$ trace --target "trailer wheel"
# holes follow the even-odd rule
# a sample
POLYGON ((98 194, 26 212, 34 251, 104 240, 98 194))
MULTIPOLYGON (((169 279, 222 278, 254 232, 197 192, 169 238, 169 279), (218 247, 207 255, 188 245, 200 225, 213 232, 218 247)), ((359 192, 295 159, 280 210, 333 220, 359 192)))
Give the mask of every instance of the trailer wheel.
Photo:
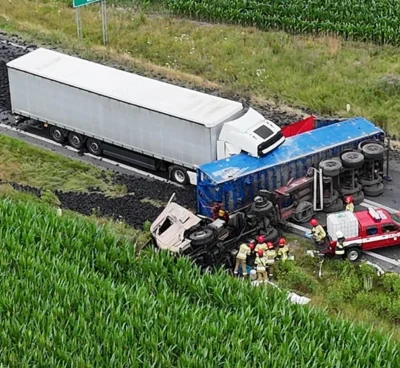
POLYGON ((265 235, 265 241, 275 243, 279 238, 279 233, 277 229, 273 227, 270 227, 264 231, 260 231, 261 235, 265 235))
POLYGON ((320 162, 319 165, 320 169, 322 169, 323 173, 324 176, 333 177, 339 175, 340 172, 342 168, 342 163, 337 159, 328 159, 320 162))
POLYGON ((362 146, 362 154, 363 152, 365 158, 369 160, 379 160, 383 159, 384 147, 381 145, 377 143, 369 143, 362 146))
POLYGON ((350 152, 346 152, 341 155, 341 160, 343 164, 344 167, 352 169, 358 169, 362 167, 364 163, 364 157, 362 153, 355 151, 348 151, 350 152))
POLYGON ((375 185, 369 186, 365 186, 363 187, 363 191, 366 196, 372 197, 376 197, 382 194, 384 190, 384 186, 383 183, 380 183, 375 185))
POLYGON ((102 153, 102 147, 101 143, 98 140, 90 138, 87 141, 86 145, 89 152, 90 153, 96 156, 100 156, 102 153))
POLYGON ((171 166, 170 169, 170 178, 175 182, 181 185, 186 185, 189 181, 188 175, 185 169, 181 167, 177 166, 171 166))
POLYGON ((68 141, 71 146, 77 149, 81 149, 83 147, 84 141, 82 134, 71 132, 68 135, 68 141))
POLYGON ((63 131, 64 130, 58 127, 52 126, 50 129, 49 134, 50 132, 50 136, 55 142, 60 143, 64 143, 65 141, 65 136, 63 131))
POLYGON ((263 207, 259 207, 259 204, 255 203, 253 203, 250 210, 250 214, 253 214, 259 217, 262 217, 270 215, 273 211, 274 210, 274 206, 271 201, 267 201, 261 206, 263 207))
POLYGON ((201 230, 196 231, 191 234, 190 233, 189 239, 191 240, 191 244, 194 246, 199 246, 207 244, 212 241, 214 237, 213 234, 212 230, 206 228, 201 230))
POLYGON ((341 199, 337 199, 332 205, 325 207, 325 205, 323 211, 326 213, 330 213, 342 211, 344 209, 344 205, 342 200, 341 199))
POLYGON ((354 262, 360 259, 362 255, 361 249, 358 247, 352 247, 346 250, 346 255, 347 259, 348 259, 352 262, 354 262))
POLYGON ((382 180, 382 176, 378 175, 377 174, 377 178, 370 180, 367 179, 363 177, 359 178, 359 180, 358 180, 362 186, 372 186, 381 183, 383 179, 382 180))
POLYGON ((364 197, 364 193, 363 191, 359 191, 359 192, 353 195, 352 194, 353 200, 354 205, 359 205, 364 201, 365 195, 364 197))

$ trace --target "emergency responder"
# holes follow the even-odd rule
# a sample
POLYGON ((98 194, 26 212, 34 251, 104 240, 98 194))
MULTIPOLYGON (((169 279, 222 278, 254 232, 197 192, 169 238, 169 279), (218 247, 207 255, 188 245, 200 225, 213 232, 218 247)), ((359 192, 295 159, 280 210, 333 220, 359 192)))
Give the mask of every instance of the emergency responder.
POLYGON ((261 235, 258 235, 256 238, 257 244, 255 248, 256 252, 259 250, 265 251, 267 250, 267 246, 265 242, 265 236, 261 235))
POLYGON ((273 277, 273 273, 275 261, 275 259, 277 256, 277 254, 274 248, 274 247, 273 243, 269 242, 267 244, 268 251, 267 249, 266 256, 266 263, 268 271, 268 277, 271 278, 273 277))
POLYGON ((252 247, 254 250, 254 244, 250 243, 246 244, 247 243, 242 243, 239 248, 238 254, 236 256, 236 262, 234 270, 234 275, 237 275, 240 265, 242 268, 242 274, 243 276, 247 276, 247 263, 246 265, 247 256, 249 256, 252 250, 252 247))
POLYGON ((314 219, 313 218, 310 222, 310 223, 312 227, 311 233, 316 245, 323 248, 325 243, 326 235, 326 233, 324 229, 318 222, 318 220, 314 219))
POLYGON ((335 250, 335 258, 339 259, 343 259, 345 258, 345 254, 344 243, 345 239, 343 234, 341 231, 337 231, 336 234, 337 240, 335 250))
POLYGON ((220 208, 218 212, 218 216, 217 218, 222 220, 227 224, 229 220, 229 215, 226 211, 221 208, 221 210, 220 208))
POLYGON ((278 259, 284 261, 288 259, 289 253, 289 249, 287 245, 286 244, 286 239, 282 237, 282 238, 279 239, 279 246, 277 254, 278 254, 278 259))
POLYGON ((259 249, 256 254, 257 254, 255 261, 256 267, 257 277, 257 281, 262 282, 268 280, 267 272, 266 267, 267 260, 264 254, 264 250, 259 249))
POLYGON ((354 212, 354 208, 353 199, 351 196, 347 196, 345 200, 346 204, 345 210, 347 211, 354 212))

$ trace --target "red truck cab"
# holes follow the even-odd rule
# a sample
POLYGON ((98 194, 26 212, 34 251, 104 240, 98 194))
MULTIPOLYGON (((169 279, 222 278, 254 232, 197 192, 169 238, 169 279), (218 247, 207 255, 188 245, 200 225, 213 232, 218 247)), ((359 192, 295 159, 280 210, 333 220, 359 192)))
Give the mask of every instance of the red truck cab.
MULTIPOLYGON (((339 230, 343 232, 345 239, 344 244, 347 258, 352 261, 356 261, 361 257, 362 251, 365 251, 392 246, 400 245, 400 213, 390 213, 383 209, 375 209, 369 208, 368 210, 352 213, 349 212, 345 213, 346 217, 341 224, 340 221, 331 222, 331 229, 329 229, 329 218, 327 229, 330 242, 330 249, 325 253, 334 254, 337 239, 335 232, 339 230), (355 226, 349 226, 350 221, 353 216, 355 226)), ((328 215, 340 217, 341 213, 328 215)))

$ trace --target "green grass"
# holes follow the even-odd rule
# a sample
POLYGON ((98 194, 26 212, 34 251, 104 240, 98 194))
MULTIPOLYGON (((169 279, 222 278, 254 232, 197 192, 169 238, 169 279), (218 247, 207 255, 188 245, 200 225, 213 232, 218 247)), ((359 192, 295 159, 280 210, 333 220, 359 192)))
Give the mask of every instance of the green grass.
POLYGON ((309 108, 322 114, 361 115, 388 129, 391 134, 400 134, 400 105, 398 101, 400 94, 399 48, 388 46, 380 46, 364 43, 345 42, 334 37, 290 36, 281 32, 263 32, 253 28, 244 28, 221 25, 213 25, 177 19, 166 16, 148 15, 128 9, 122 11, 109 8, 109 47, 102 47, 101 23, 98 6, 94 5, 81 10, 84 38, 83 42, 77 41, 73 10, 60 1, 49 2, 20 0, 4 3, 0 12, 0 27, 11 32, 15 31, 28 38, 72 50, 84 57, 98 61, 105 60, 111 63, 124 65, 148 75, 161 75, 173 80, 179 80, 191 86, 198 85, 223 90, 227 96, 241 95, 251 97, 253 102, 265 105, 278 97, 282 108, 290 104, 309 108), (351 105, 350 113, 345 112, 347 103, 351 105))
POLYGON ((5 366, 31 367, 36 366, 69 367, 73 366, 98 367, 144 366, 177 367, 224 367, 233 366, 254 367, 262 364, 271 367, 305 366, 310 367, 397 367, 399 345, 386 336, 346 321, 331 318, 324 312, 311 308, 289 304, 284 295, 271 288, 255 288, 222 272, 203 275, 185 259, 173 259, 165 253, 144 252, 138 260, 134 256, 134 244, 82 218, 67 215, 59 218, 50 207, 14 200, 0 200, 2 251, 0 255, 0 316, 0 363, 5 366))
MULTIPOLYGON (((70 191, 85 191, 91 187, 97 187, 104 191, 113 194, 123 193, 127 190, 120 185, 111 185, 112 172, 105 172, 105 179, 100 176, 101 170, 79 161, 70 159, 44 149, 33 146, 17 139, 8 137, 4 135, 0 135, 0 179, 4 182, 17 182, 17 183, 45 189, 49 191, 57 190, 70 191)), ((51 197, 52 194, 48 193, 44 196, 51 197)), ((50 202, 52 198, 48 198, 50 202)))

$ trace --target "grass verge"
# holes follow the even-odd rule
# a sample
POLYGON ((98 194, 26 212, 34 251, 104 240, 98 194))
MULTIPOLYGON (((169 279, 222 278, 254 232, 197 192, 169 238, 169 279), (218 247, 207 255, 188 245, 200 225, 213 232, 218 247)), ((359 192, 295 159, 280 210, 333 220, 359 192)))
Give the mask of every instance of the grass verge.
POLYGON ((2 353, 0 359, 1 365, 24 367, 43 365, 62 367, 73 366, 135 366, 190 367, 243 365, 249 367, 266 363, 270 368, 286 366, 329 367, 343 366, 362 367, 395 367, 399 357, 399 344, 384 335, 345 321, 331 318, 323 311, 290 304, 282 293, 268 288, 254 288, 221 272, 213 275, 203 275, 184 258, 174 259, 165 253, 144 252, 140 258, 135 259, 133 243, 117 237, 105 228, 73 216, 58 217, 50 207, 3 198, 0 202, 1 213, 0 234, 3 245, 0 257, 1 286, 0 313, 5 317, 0 319, 2 353))
POLYGON ((19 184, 32 186, 49 190, 76 191, 85 191, 94 187, 107 192, 117 194, 125 191, 121 186, 112 184, 112 173, 107 171, 101 170, 79 161, 66 158, 58 154, 50 152, 44 149, 33 146, 14 138, 8 137, 4 135, 0 135, 0 179, 4 182, 15 182, 19 184))
POLYGON ((110 8, 108 16, 109 26, 109 47, 102 46, 101 25, 99 7, 94 5, 81 10, 84 36, 84 42, 77 41, 73 10, 62 1, 37 1, 18 0, 4 3, 0 12, 0 27, 10 31, 14 31, 39 42, 48 42, 61 48, 70 49, 85 57, 97 60, 107 59, 111 63, 126 65, 140 71, 207 87, 220 88, 228 94, 238 94, 249 96, 263 104, 277 97, 280 101, 310 108, 323 114, 358 115, 365 116, 395 134, 400 132, 400 106, 397 102, 400 95, 399 49, 394 47, 348 42, 328 37, 321 38, 292 36, 279 32, 264 32, 251 28, 206 24, 176 19, 166 16, 147 16, 129 8, 110 8), (347 103, 351 105, 350 113, 345 112, 347 103))

